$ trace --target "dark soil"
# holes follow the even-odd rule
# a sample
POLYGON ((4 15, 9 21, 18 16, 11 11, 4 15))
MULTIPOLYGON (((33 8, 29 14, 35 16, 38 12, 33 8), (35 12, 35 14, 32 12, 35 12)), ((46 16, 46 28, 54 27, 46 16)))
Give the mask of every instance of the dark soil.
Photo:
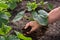
MULTIPOLYGON (((49 26, 47 27, 45 27, 37 29, 37 30, 29 35, 26 35, 32 37, 33 40, 60 40, 60 21, 56 21, 55 23, 47 25, 49 26)), ((22 18, 21 20, 15 23, 10 23, 12 22, 8 23, 10 24, 11 27, 12 25, 13 30, 17 30, 18 31, 23 32, 22 28, 26 25, 27 22, 28 24, 29 20, 28 19, 22 18)), ((11 16, 10 21, 13 19, 17 13, 23 10, 26 10, 26 6, 27 0, 25 0, 21 3, 17 3, 19 4, 17 6, 14 10, 10 11, 12 15, 12 18, 11 16)), ((55 9, 56 7, 60 6, 60 0, 46 0, 44 1, 48 1, 48 2, 53 4, 55 9)), ((29 12, 25 13, 25 15, 29 16, 27 17, 31 16, 29 12)), ((39 2, 39 0, 36 1, 39 2)), ((31 1, 32 1, 33 0, 31 0, 31 1)), ((30 29, 31 29, 31 28, 30 27, 30 29)), ((12 32, 13 32, 13 31, 12 30, 12 32)))

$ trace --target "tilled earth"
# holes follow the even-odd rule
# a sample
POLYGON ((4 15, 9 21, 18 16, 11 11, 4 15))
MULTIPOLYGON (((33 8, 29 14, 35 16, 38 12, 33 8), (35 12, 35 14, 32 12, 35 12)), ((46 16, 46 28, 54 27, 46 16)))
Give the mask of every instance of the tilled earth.
MULTIPOLYGON (((45 27, 37 29, 37 30, 29 35, 27 35, 33 38, 33 40, 60 40, 60 21, 56 21, 56 22, 48 25, 48 27, 45 27)), ((21 32, 22 32, 22 28, 24 27, 27 22, 28 22, 30 21, 24 18, 21 19, 21 20, 15 23, 16 25, 15 25, 11 23, 9 24, 14 28, 12 29, 17 30, 21 32), (18 27, 15 26, 17 25, 18 27)), ((13 19, 16 14, 18 12, 27 8, 24 6, 26 6, 26 2, 28 1, 23 1, 22 3, 18 4, 16 8, 12 11, 11 10, 12 15, 11 19, 13 19), (14 12, 15 14, 13 14, 14 12), (21 7, 22 6, 24 7, 21 7)), ((55 9, 57 7, 60 6, 60 0, 45 0, 53 4, 55 9)), ((32 16, 30 14, 26 13, 27 16, 32 16)), ((37 0, 37 1, 38 1, 39 0, 37 0)))

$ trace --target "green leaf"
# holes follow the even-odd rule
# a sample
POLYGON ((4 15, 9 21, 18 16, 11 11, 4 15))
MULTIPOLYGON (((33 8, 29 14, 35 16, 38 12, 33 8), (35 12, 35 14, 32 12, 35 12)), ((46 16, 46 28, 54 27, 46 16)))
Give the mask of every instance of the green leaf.
POLYGON ((22 2, 22 0, 17 0, 17 2, 22 2))
POLYGON ((4 24, 2 24, 2 28, 0 28, 0 35, 6 35, 12 28, 11 27, 4 24))
POLYGON ((13 20, 13 22, 15 22, 21 20, 24 15, 24 12, 26 11, 22 11, 18 13, 13 20))
POLYGON ((17 5, 16 2, 12 2, 14 3, 10 3, 8 4, 10 9, 13 10, 15 8, 16 8, 17 5))
POLYGON ((8 20, 9 19, 7 15, 5 14, 0 14, 0 18, 2 18, 8 20))
POLYGON ((11 16, 10 12, 5 12, 5 13, 8 17, 12 17, 11 16))
POLYGON ((33 13, 32 11, 32 15, 35 21, 36 20, 40 25, 44 25, 44 26, 48 24, 48 16, 47 12, 43 10, 39 10, 38 13, 34 11, 33 13))
POLYGON ((21 39, 17 38, 17 36, 13 35, 5 36, 7 35, 3 36, 0 36, 0 40, 19 40, 21 39))
POLYGON ((11 3, 15 2, 16 3, 17 2, 21 2, 23 0, 7 0, 11 3))
POLYGON ((14 35, 10 35, 8 38, 8 40, 21 40, 18 38, 16 38, 18 37, 14 35))
POLYGON ((2 9, 7 9, 8 7, 8 5, 4 3, 0 2, 0 11, 4 10, 2 9))
POLYGON ((1 18, 0 19, 0 23, 2 23, 7 24, 8 22, 8 20, 1 18))
POLYGON ((9 32, 10 32, 10 31, 12 28, 10 26, 4 25, 4 27, 2 27, 3 32, 6 34, 9 32))
POLYGON ((11 17, 10 13, 6 11, 5 13, 5 11, 1 11, 0 14, 0 18, 2 18, 8 20, 9 20, 9 17, 11 17))
POLYGON ((48 9, 51 10, 54 8, 52 4, 48 4, 48 9))
MULTIPOLYGON (((7 24, 9 19, 9 15, 8 17, 7 13, 3 12, 0 12, 0 23, 4 23, 7 24)), ((8 14, 9 14, 9 13, 8 12, 8 14)))
POLYGON ((31 2, 33 3, 29 2, 27 4, 28 11, 31 11, 36 9, 38 5, 37 6, 36 2, 31 2))
POLYGON ((0 35, 5 35, 1 28, 0 29, 0 35))
POLYGON ((40 1, 40 5, 44 5, 44 1, 42 0, 40 1))
POLYGON ((25 36, 23 34, 16 31, 15 32, 18 38, 23 39, 25 39, 25 36))
POLYGON ((48 4, 48 2, 44 2, 44 5, 48 4))
POLYGON ((18 38, 25 40, 31 40, 33 39, 29 37, 25 37, 22 33, 15 31, 16 34, 18 38))
POLYGON ((28 7, 28 11, 32 11, 32 8, 27 6, 28 7))
POLYGON ((0 36, 0 40, 4 40, 6 39, 2 36, 0 36))
POLYGON ((39 10, 38 13, 39 13, 41 17, 46 18, 48 17, 48 13, 47 12, 43 10, 39 10))

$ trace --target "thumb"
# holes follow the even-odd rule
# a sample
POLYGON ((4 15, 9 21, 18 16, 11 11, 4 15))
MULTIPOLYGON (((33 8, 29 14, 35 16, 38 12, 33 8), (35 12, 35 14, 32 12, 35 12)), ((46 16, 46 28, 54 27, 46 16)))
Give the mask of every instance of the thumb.
POLYGON ((27 29, 28 28, 30 24, 28 22, 24 28, 25 29, 27 29))

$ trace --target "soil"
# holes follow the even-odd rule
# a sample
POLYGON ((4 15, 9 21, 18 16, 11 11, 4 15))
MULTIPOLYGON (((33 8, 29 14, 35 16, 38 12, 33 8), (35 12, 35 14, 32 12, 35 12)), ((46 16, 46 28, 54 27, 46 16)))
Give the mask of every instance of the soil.
MULTIPOLYGON (((57 21, 53 23, 48 25, 48 26, 41 28, 38 29, 34 32, 28 35, 25 35, 33 38, 31 39, 35 40, 60 40, 60 21, 57 21)), ((21 20, 15 23, 11 23, 11 21, 9 24, 13 29, 12 30, 16 30, 22 32, 24 31, 22 29, 26 24, 27 23, 30 21, 28 19, 22 18, 21 20)), ((23 10, 26 10, 26 4, 28 0, 23 0, 23 2, 19 3, 18 3, 17 7, 13 10, 11 11, 10 9, 10 11, 12 15, 12 18, 11 16, 10 21, 13 19, 17 13, 23 10)), ((60 0, 46 0, 44 1, 48 1, 48 2, 53 4, 55 9, 57 7, 60 6, 59 2, 60 4, 60 0)), ((31 12, 26 12, 25 15, 27 15, 29 18, 31 16, 30 13, 31 12)), ((39 2, 39 0, 36 1, 39 2)), ((31 1, 33 0, 29 0, 31 1)), ((30 27, 30 29, 31 29, 31 28, 30 27)), ((13 32, 14 31, 12 31, 12 32, 13 32)))

